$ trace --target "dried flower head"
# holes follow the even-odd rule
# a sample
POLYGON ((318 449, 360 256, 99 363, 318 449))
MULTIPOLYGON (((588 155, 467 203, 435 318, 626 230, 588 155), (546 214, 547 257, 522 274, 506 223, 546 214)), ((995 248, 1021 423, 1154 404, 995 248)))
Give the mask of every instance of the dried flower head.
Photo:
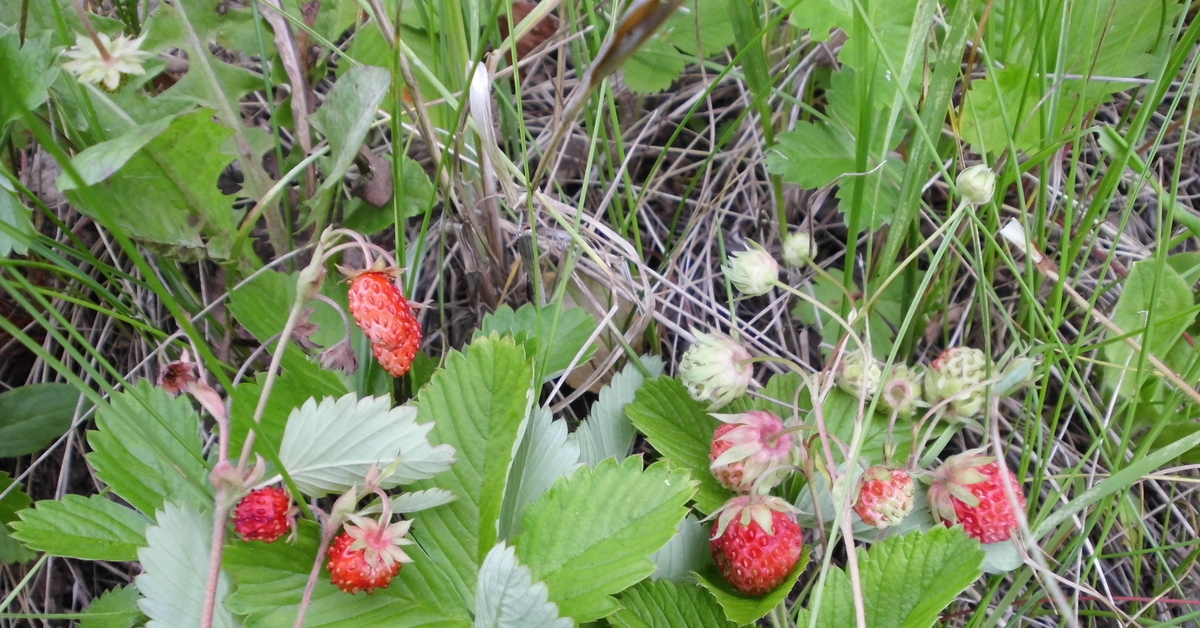
POLYGON ((693 332, 697 341, 684 353, 680 365, 680 377, 693 399, 708 404, 710 410, 718 410, 745 393, 752 379, 753 370, 750 364, 744 361, 751 359, 750 353, 733 339, 721 333, 693 332))

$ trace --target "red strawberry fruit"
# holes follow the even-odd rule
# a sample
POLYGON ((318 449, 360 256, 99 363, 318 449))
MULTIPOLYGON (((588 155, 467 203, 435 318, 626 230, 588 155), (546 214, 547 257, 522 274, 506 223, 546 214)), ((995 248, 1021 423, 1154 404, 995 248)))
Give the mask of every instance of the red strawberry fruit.
POLYGON ((244 541, 258 540, 270 543, 274 542, 292 530, 294 513, 289 495, 282 489, 274 487, 266 487, 252 491, 241 500, 235 510, 234 517, 235 529, 244 541))
POLYGON ((1010 471, 1002 471, 993 457, 982 455, 979 449, 950 457, 933 475, 933 480, 929 490, 929 500, 933 515, 950 526, 961 522, 966 533, 984 544, 989 544, 1009 540, 1018 526, 1017 514, 1008 498, 1004 484, 1006 477, 1021 509, 1025 509, 1026 499, 1017 477, 1010 471))
POLYGON ((783 500, 772 496, 751 495, 732 498, 718 512, 716 524, 711 535, 710 548, 719 569, 728 583, 747 595, 760 596, 778 587, 794 569, 799 560, 803 544, 801 530, 794 517, 795 508, 783 500))
POLYGON ((422 330, 409 302, 394 281, 400 270, 393 268, 386 268, 378 261, 369 271, 343 271, 351 280, 349 294, 350 311, 357 324, 371 342, 374 354, 384 368, 396 378, 407 373, 420 346, 422 330))
POLYGON ((710 451, 710 470, 723 486, 739 493, 748 493, 754 490, 764 493, 784 480, 793 472, 790 466, 795 438, 792 434, 785 431, 785 424, 778 416, 769 412, 753 410, 739 414, 718 414, 714 416, 724 423, 714 433, 710 451))
POLYGON ((914 506, 915 488, 911 475, 905 470, 876 465, 867 469, 860 480, 854 510, 866 524, 881 529, 900 524, 912 511, 914 506))
POLYGON ((387 588, 392 580, 400 571, 403 563, 413 561, 400 547, 414 542, 405 537, 412 522, 405 520, 389 525, 385 525, 375 520, 357 516, 351 516, 352 523, 346 524, 344 533, 335 538, 327 552, 328 562, 327 567, 331 575, 331 582, 343 591, 352 594, 364 591, 368 594, 379 588, 387 588))

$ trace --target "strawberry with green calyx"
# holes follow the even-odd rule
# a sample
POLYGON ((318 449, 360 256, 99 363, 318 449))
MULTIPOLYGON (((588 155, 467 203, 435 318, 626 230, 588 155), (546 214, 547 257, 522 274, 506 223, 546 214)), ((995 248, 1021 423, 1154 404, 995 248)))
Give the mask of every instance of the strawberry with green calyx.
POLYGON ((1015 474, 999 466, 994 457, 983 455, 980 449, 949 457, 930 477, 931 484, 928 493, 932 515, 949 526, 961 523, 966 533, 986 545, 1009 540, 1019 525, 1018 516, 1005 490, 1006 481, 1016 497, 1021 511, 1025 508, 1026 500, 1021 486, 1015 474))
POLYGON ((404 296, 395 280, 399 275, 399 269, 387 267, 382 259, 377 259, 368 270, 350 270, 339 266, 339 270, 350 279, 349 302, 351 315, 371 343, 373 354, 387 372, 397 378, 407 373, 420 346, 422 331, 410 303, 404 296))
POLYGON ((753 490, 765 493, 785 480, 793 471, 791 464, 797 440, 778 415, 766 411, 752 410, 741 414, 713 414, 723 424, 715 431, 710 450, 710 470, 723 486, 738 493, 748 493, 753 490))
POLYGON ((747 595, 761 596, 778 587, 787 577, 798 563, 803 545, 802 532, 794 516, 800 511, 779 497, 759 495, 733 497, 713 515, 716 519, 710 539, 710 548, 722 576, 734 587, 747 595))
POLYGON ((915 488, 912 476, 906 470, 877 465, 867 469, 859 481, 854 510, 866 524, 881 529, 900 524, 914 509, 915 488))

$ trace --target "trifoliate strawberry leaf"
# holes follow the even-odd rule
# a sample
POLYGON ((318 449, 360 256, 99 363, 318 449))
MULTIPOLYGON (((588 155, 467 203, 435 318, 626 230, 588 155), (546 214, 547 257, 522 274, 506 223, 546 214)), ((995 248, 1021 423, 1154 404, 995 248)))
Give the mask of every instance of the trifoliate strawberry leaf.
POLYGON ((454 449, 447 445, 432 446, 427 437, 433 425, 417 423, 417 408, 409 406, 392 407, 390 399, 383 397, 358 398, 352 393, 337 399, 327 397, 318 402, 311 398, 290 415, 280 447, 279 458, 300 490, 306 495, 317 496, 343 492, 353 485, 362 486, 367 473, 374 467, 392 469, 392 473, 380 482, 380 487, 389 488, 429 478, 447 469, 454 460, 454 449))
POLYGON ((289 416, 310 398, 341 397, 347 393, 346 387, 335 374, 321 369, 315 362, 304 357, 296 346, 290 346, 286 352, 284 371, 276 379, 260 423, 255 427, 253 416, 262 393, 265 374, 239 384, 230 396, 232 421, 230 444, 231 451, 239 452, 252 425, 258 436, 255 445, 256 452, 264 452, 268 441, 278 448, 282 440, 289 416))
MULTIPOLYGON (((308 628, 386 628, 428 626, 440 628, 465 628, 470 626, 465 608, 437 567, 417 546, 406 546, 405 551, 415 561, 404 566, 388 588, 377 590, 368 596, 350 596, 332 586, 326 568, 321 570, 304 624, 308 628)), ((223 565, 235 584, 235 591, 225 602, 232 612, 245 617, 245 628, 289 628, 294 625, 299 606, 318 548, 320 534, 318 526, 308 521, 301 521, 298 526, 296 543, 236 543, 226 548, 223 565)))
POLYGON ((562 373, 579 354, 576 365, 585 363, 595 351, 595 346, 584 347, 598 325, 584 308, 561 309, 556 303, 540 307, 530 304, 526 304, 514 311, 507 305, 502 306, 484 319, 473 338, 477 339, 495 333, 512 336, 524 346, 526 355, 535 356, 535 363, 541 365, 541 370, 547 381, 562 373))
POLYGON ((140 595, 136 587, 132 585, 122 587, 117 587, 104 593, 99 597, 93 600, 89 608, 78 615, 79 623, 79 628, 130 628, 146 621, 138 606, 140 595))
POLYGON ((498 524, 512 462, 525 421, 533 402, 533 372, 521 348, 512 338, 493 336, 474 339, 465 354, 453 351, 446 359, 445 365, 420 392, 417 400, 421 420, 434 422, 433 441, 452 445, 457 453, 457 460, 448 471, 412 487, 416 489, 442 488, 451 491, 459 497, 452 503, 422 512, 413 534, 433 560, 445 571, 468 608, 474 608, 474 595, 479 565, 498 539, 498 524))
MULTIPOLYGON (((857 553, 867 624, 873 628, 929 628, 937 621, 941 612, 963 591, 980 577, 983 554, 977 541, 965 535, 962 530, 937 527, 923 533, 913 531, 902 536, 894 536, 857 553)), ((843 569, 834 569, 829 572, 820 600, 819 611, 814 599, 809 600, 806 609, 800 611, 798 625, 810 625, 811 613, 816 613, 815 627, 824 628, 842 628, 856 616, 851 580, 843 569)))
POLYGON ((616 628, 692 628, 702 626, 706 628, 736 628, 737 624, 728 620, 714 597, 705 590, 694 585, 680 584, 664 581, 644 581, 623 592, 619 597, 623 608, 607 619, 616 628))
POLYGON ((700 482, 695 498, 698 509, 705 513, 712 513, 735 494, 721 486, 709 470, 710 462, 711 438, 720 423, 708 414, 705 409, 689 396, 683 385, 676 379, 663 376, 646 382, 637 393, 635 401, 626 407, 626 412, 636 428, 643 433, 655 449, 675 465, 689 470, 693 479, 700 482))
POLYGON ((75 416, 89 408, 91 404, 87 402, 80 403, 81 395, 72 385, 61 383, 46 383, 20 387, 0 394, 0 458, 15 457, 35 453, 65 433, 70 427, 75 416))
POLYGON ((18 520, 17 513, 29 507, 33 501, 21 490, 21 486, 13 486, 14 482, 7 472, 0 471, 0 493, 5 495, 0 501, 0 563, 12 564, 25 562, 37 556, 10 536, 12 531, 10 524, 18 520))
MULTIPOLYGON (((1167 359, 1171 349, 1197 317, 1193 306, 1194 298, 1188 283, 1170 265, 1164 265, 1160 273, 1156 260, 1150 259, 1135 263, 1130 270, 1113 316, 1113 322, 1126 333, 1131 333, 1145 351, 1161 359, 1167 359), (1151 323, 1155 327, 1149 336, 1144 331, 1151 323)), ((1111 388, 1120 383, 1119 393, 1127 397, 1133 396, 1142 382, 1149 376, 1149 372, 1140 377, 1137 371, 1141 357, 1131 346, 1123 341, 1113 341, 1103 347, 1106 361, 1114 366, 1106 367, 1106 384, 1111 388)), ((1187 362, 1173 365, 1180 372, 1186 370, 1187 362)))
POLYGON ((650 576, 651 580, 667 580, 680 584, 694 582, 693 572, 701 572, 715 564, 711 552, 708 526, 702 523, 693 515, 689 514, 677 525, 677 532, 668 543, 650 557, 656 566, 656 571, 650 576))
POLYGON ((165 391, 143 380, 125 391, 113 395, 107 405, 98 408, 96 414, 96 430, 88 432, 88 441, 93 450, 87 457, 98 478, 111 487, 114 493, 143 513, 149 514, 161 509, 167 498, 178 504, 189 504, 197 508, 212 507, 214 494, 209 478, 209 470, 203 457, 199 418, 188 397, 173 398, 165 391))
POLYGON ((531 570, 517 560, 514 549, 501 542, 488 553, 480 569, 476 598, 475 628, 571 628, 575 624, 569 619, 559 617, 558 607, 548 600, 548 591, 545 583, 533 581, 531 570))
POLYGON ((23 542, 29 547, 52 555, 90 560, 127 561, 137 560, 138 548, 146 545, 145 530, 151 522, 145 515, 98 495, 87 498, 76 495, 66 495, 60 500, 44 500, 37 503, 35 508, 18 512, 21 521, 13 523, 14 537, 23 542))
MULTIPOLYGON (((621 461, 628 455, 636 436, 636 430, 625 411, 627 405, 633 402, 637 393, 646 379, 634 364, 629 364, 600 391, 599 398, 591 408, 588 418, 578 426, 572 437, 579 444, 581 460, 593 467, 605 458, 614 457, 621 461)), ((659 376, 663 370, 663 361, 657 355, 639 358, 651 378, 659 376)))
POLYGON ((802 573, 807 566, 810 558, 811 547, 805 547, 795 568, 776 589, 762 596, 748 596, 734 589, 721 575, 714 564, 708 569, 696 574, 700 585, 711 593, 723 609, 727 618, 739 625, 752 624, 785 601, 802 573))
POLYGON ((553 420, 550 410, 546 408, 537 408, 532 411, 530 420, 526 422, 526 433, 514 458, 499 522, 500 539, 509 539, 523 531, 522 516, 526 508, 550 488, 558 478, 569 475, 580 466, 578 444, 568 438, 568 427, 565 419, 553 420))
MULTIPOLYGON (((179 506, 168 502, 156 514, 157 524, 145 529, 148 546, 139 550, 138 557, 144 572, 135 579, 135 584, 144 597, 139 603, 140 610, 150 619, 146 628, 173 628, 179 626, 199 625, 204 604, 209 567, 212 532, 212 515, 198 510, 189 505, 179 506)), ((220 628, 235 628, 238 624, 223 603, 230 590, 229 578, 223 571, 219 577, 213 626, 220 628)))
POLYGON ((900 184, 904 174, 904 161, 888 157, 883 164, 856 178, 862 181, 863 191, 860 204, 854 206, 854 186, 845 180, 839 188, 836 195, 839 201, 839 208, 848 218, 853 215, 857 215, 858 219, 857 225, 874 231, 891 221, 895 207, 899 204, 900 184))
POLYGON ((614 459, 606 459, 594 468, 583 466, 568 478, 560 479, 549 492, 525 511, 525 532, 515 540, 518 558, 532 569, 535 578, 545 582, 550 588, 550 599, 558 604, 561 614, 582 623, 607 616, 619 608, 619 603, 611 596, 652 574, 656 567, 649 557, 669 541, 687 511, 685 505, 695 492, 695 484, 684 470, 669 470, 664 462, 642 469, 642 458, 634 456, 619 464, 614 459))

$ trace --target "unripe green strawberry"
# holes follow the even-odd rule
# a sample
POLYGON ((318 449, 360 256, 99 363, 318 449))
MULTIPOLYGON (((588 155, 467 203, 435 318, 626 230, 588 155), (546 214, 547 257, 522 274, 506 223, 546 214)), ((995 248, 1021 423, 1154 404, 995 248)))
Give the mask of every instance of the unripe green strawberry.
POLYGON ((716 513, 718 519, 711 536, 710 549, 722 575, 735 588, 748 595, 762 596, 781 585, 798 563, 803 545, 802 532, 794 517, 795 508, 783 500, 772 496, 738 496, 730 500, 716 513))
POLYGON ((723 423, 714 434, 710 450, 710 470, 723 486, 739 493, 749 493, 753 488, 765 493, 788 477, 792 472, 790 465, 795 439, 792 433, 784 433, 785 425, 777 415, 769 412, 754 410, 739 414, 714 414, 723 423))
POLYGON ((840 388, 847 393, 857 399, 864 398, 869 403, 879 391, 882 380, 883 371, 882 366, 873 356, 864 354, 858 351, 847 351, 842 357, 836 379, 840 388))
POLYGON ((400 377, 407 373, 420 346, 422 331, 409 302, 395 283, 395 278, 400 272, 396 269, 387 269, 378 264, 369 271, 342 271, 352 278, 348 296, 351 314, 371 343, 374 354, 386 371, 395 377, 400 377))
POLYGON ((933 516, 949 526, 961 523, 966 533, 984 544, 989 544, 1009 540, 1019 525, 1016 513, 1005 491, 1003 477, 1005 473, 1021 509, 1025 509, 1026 499, 1015 473, 1002 471, 993 457, 983 455, 978 449, 951 457, 934 473, 928 496, 933 516))
POLYGON ((947 415, 951 418, 969 418, 981 415, 985 410, 987 399, 986 389, 979 385, 985 382, 988 362, 986 355, 980 350, 968 347, 952 347, 943 351, 932 363, 925 381, 925 394, 928 402, 935 404, 945 399, 952 399, 947 405, 947 415))
POLYGON ((914 506, 915 488, 911 475, 905 470, 876 465, 867 469, 860 480, 854 510, 866 524, 881 529, 900 524, 912 511, 914 506))

